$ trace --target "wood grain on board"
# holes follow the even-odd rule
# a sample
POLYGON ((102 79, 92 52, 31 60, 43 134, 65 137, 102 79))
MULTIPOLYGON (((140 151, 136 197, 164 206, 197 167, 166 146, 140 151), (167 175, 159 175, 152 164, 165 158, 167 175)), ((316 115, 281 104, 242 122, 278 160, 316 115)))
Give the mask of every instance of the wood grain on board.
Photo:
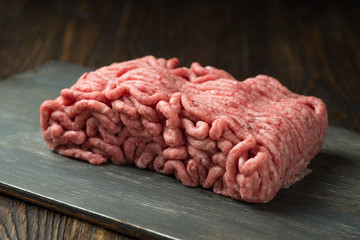
POLYGON ((57 97, 61 89, 74 83, 78 76, 90 69, 60 62, 53 62, 0 82, 0 102, 4 103, 0 108, 2 114, 0 118, 0 191, 7 194, 96 224, 128 235, 140 238, 175 239, 251 239, 299 237, 360 237, 360 178, 357 174, 360 170, 360 135, 344 129, 330 127, 321 151, 310 164, 313 172, 288 189, 281 190, 273 201, 267 204, 250 204, 214 194, 209 190, 185 187, 174 178, 150 171, 136 168, 128 165, 122 166, 107 164, 100 166, 93 166, 85 162, 60 156, 47 149, 41 136, 38 109, 41 102, 45 99, 57 97))

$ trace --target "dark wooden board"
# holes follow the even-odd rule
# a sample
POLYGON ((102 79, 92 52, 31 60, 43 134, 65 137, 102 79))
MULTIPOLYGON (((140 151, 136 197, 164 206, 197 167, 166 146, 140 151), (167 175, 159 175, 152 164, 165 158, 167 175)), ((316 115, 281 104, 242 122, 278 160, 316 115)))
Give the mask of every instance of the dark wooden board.
POLYGON ((58 97, 60 89, 72 85, 81 74, 90 69, 65 63, 53 62, 0 82, 0 191, 7 194, 134 236, 144 238, 175 239, 279 239, 360 238, 360 135, 344 129, 330 127, 321 151, 309 165, 313 172, 288 189, 281 190, 273 201, 267 204, 250 204, 214 194, 210 191, 199 188, 187 188, 171 177, 129 166, 117 166, 110 164, 98 166, 60 156, 47 149, 41 137, 39 122, 39 106, 43 100, 58 97))

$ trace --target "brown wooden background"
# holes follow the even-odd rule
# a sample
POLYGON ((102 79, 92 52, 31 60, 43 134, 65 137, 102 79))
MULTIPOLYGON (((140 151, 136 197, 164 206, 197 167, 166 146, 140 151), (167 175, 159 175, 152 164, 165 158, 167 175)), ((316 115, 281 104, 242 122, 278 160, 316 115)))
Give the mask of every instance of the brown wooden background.
MULTIPOLYGON (((260 73, 272 75, 277 78, 292 91, 307 95, 314 95, 323 99, 327 105, 330 124, 360 133, 360 6, 357 1, 192 1, 188 0, 178 1, 80 1, 37 1, 14 0, 0 2, 0 79, 6 78, 51 60, 59 60, 96 68, 113 62, 126 60, 151 54, 161 58, 178 57, 182 65, 188 66, 195 60, 204 65, 212 65, 227 70, 240 80, 260 73)), ((4 195, 0 195, 0 239, 128 239, 125 236, 65 215, 54 212, 4 195)))

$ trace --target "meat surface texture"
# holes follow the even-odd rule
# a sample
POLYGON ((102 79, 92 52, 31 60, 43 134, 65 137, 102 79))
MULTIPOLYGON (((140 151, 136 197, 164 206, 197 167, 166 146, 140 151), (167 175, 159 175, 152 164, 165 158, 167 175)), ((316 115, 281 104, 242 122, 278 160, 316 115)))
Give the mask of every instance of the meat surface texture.
POLYGON ((274 198, 279 189, 289 186, 303 177, 308 171, 307 167, 311 160, 320 150, 328 124, 326 107, 320 99, 294 94, 272 77, 261 75, 238 82, 228 72, 208 66, 204 67, 194 61, 190 68, 177 67, 179 61, 175 58, 169 60, 147 56, 142 58, 113 64, 82 75, 72 87, 62 90, 60 96, 54 100, 47 100, 40 106, 40 118, 43 137, 48 147, 62 155, 87 161, 96 166, 110 160, 115 164, 134 164, 140 168, 148 168, 167 175, 173 175, 186 186, 212 188, 215 193, 251 202, 268 202, 274 198))

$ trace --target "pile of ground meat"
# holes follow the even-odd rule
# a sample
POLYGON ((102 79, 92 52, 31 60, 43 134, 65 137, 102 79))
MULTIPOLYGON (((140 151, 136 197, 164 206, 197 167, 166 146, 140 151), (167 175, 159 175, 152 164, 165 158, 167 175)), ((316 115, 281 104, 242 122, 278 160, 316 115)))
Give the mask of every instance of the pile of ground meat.
POLYGON ((319 151, 328 125, 326 108, 321 99, 294 94, 272 77, 261 75, 238 82, 228 72, 208 66, 204 67, 194 61, 190 68, 177 67, 179 61, 175 58, 169 60, 147 56, 142 58, 110 65, 82 75, 74 85, 67 89, 63 89, 58 99, 45 101, 40 108, 42 134, 49 148, 62 155, 85 160, 95 165, 101 164, 109 160, 115 164, 134 164, 138 167, 152 169, 162 174, 173 175, 186 186, 212 188, 215 193, 251 202, 267 202, 274 198, 279 189, 286 187, 301 179, 307 172, 307 167, 310 161, 319 151))

